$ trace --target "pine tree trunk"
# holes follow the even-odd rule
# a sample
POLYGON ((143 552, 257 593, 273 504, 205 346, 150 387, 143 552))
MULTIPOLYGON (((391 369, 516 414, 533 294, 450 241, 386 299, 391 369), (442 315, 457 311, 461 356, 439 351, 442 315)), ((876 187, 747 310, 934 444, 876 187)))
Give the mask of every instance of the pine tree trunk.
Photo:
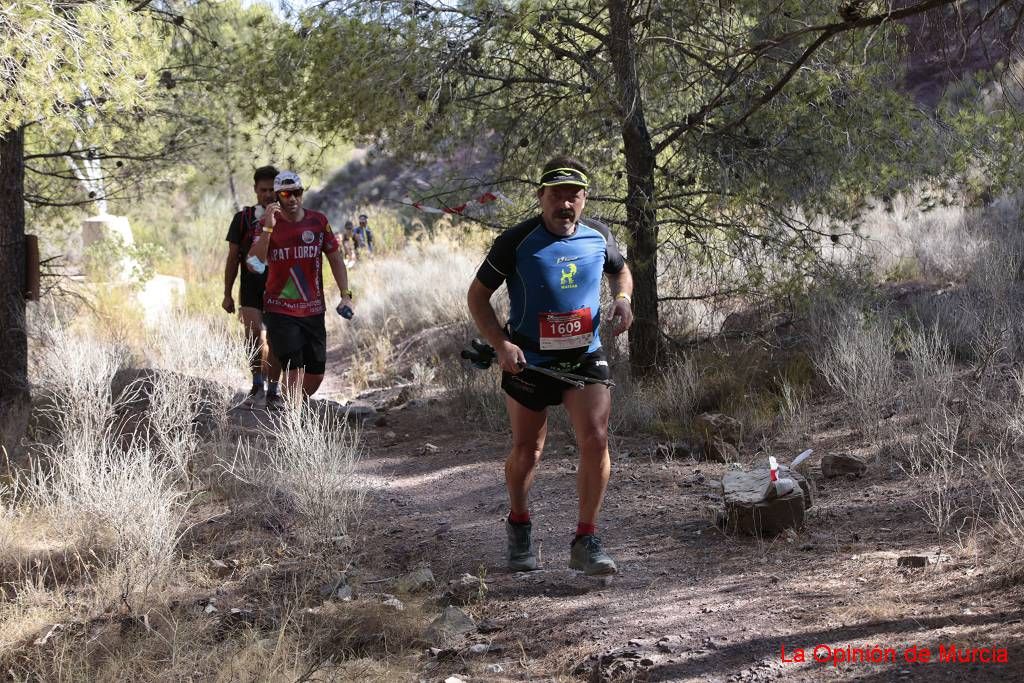
POLYGON ((23 409, 28 398, 27 365, 27 340, 24 319, 25 251, 24 236, 25 232, 24 191, 24 131, 20 128, 0 134, 0 350, 0 418, 5 417, 12 408, 23 409))
POLYGON ((627 180, 626 210, 628 227, 632 239, 629 251, 630 265, 634 280, 633 310, 635 319, 629 334, 630 363, 633 376, 649 376, 655 369, 661 344, 658 313, 657 260, 658 233, 656 211, 654 177, 656 159, 650 134, 646 124, 637 67, 636 43, 627 0, 609 0, 610 27, 609 38, 610 57, 615 71, 616 88, 624 143, 627 180))

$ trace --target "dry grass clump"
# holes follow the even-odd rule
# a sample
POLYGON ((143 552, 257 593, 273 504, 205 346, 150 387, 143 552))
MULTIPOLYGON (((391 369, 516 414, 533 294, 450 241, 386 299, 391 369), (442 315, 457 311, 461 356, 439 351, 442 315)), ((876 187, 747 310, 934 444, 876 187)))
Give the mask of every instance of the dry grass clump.
POLYGON ((178 474, 172 460, 144 441, 125 446, 116 437, 113 427, 118 407, 111 390, 112 379, 127 357, 123 349, 99 341, 86 334, 78 335, 59 328, 51 330, 37 370, 37 382, 49 395, 48 421, 52 428, 49 440, 36 446, 31 473, 21 482, 24 490, 21 503, 30 510, 45 517, 52 528, 58 530, 69 546, 85 546, 97 560, 102 572, 115 582, 110 587, 122 602, 162 582, 173 568, 175 547, 189 502, 178 486, 178 474))
POLYGON ((226 465, 228 472, 266 497, 267 502, 294 520, 296 537, 310 544, 348 544, 358 524, 365 502, 369 484, 357 473, 357 464, 363 454, 359 431, 314 405, 291 402, 281 414, 273 435, 239 442, 235 459, 226 465))
POLYGON ((813 325, 817 327, 812 345, 813 360, 818 372, 826 384, 845 400, 860 431, 870 436, 876 436, 881 409, 892 400, 896 385, 893 339, 895 328, 891 320, 878 316, 870 317, 854 306, 838 304, 820 307, 813 325))
POLYGON ((668 436, 679 436, 683 426, 693 417, 708 388, 705 382, 705 371, 692 356, 671 364, 649 383, 636 383, 628 380, 623 382, 612 391, 613 402, 611 431, 617 433, 644 431, 659 433, 668 436))
POLYGON ((741 421, 744 441, 756 440, 775 431, 780 420, 792 420, 797 432, 805 431, 806 414, 803 409, 815 379, 815 370, 806 353, 799 349, 772 349, 757 341, 738 340, 700 346, 685 357, 668 364, 653 378, 639 383, 616 377, 620 385, 613 391, 612 430, 617 433, 644 432, 670 439, 701 436, 693 432, 693 420, 700 413, 723 413, 741 421))
POLYGON ((457 243, 440 238, 434 241, 410 245, 397 254, 363 260, 350 271, 351 286, 356 294, 356 317, 347 322, 336 316, 329 316, 332 339, 338 334, 345 343, 361 349, 370 347, 380 335, 387 335, 392 341, 411 336, 422 330, 468 320, 469 316, 466 306, 466 294, 482 256, 468 253, 457 243))
POLYGON ((0 662, 15 680, 80 681, 176 680, 234 681, 245 680, 298 680, 303 673, 306 648, 303 642, 283 630, 266 634, 234 622, 229 614, 206 615, 199 609, 170 609, 156 606, 142 615, 105 615, 83 620, 65 621, 52 628, 43 628, 36 641, 27 643, 21 649, 0 654, 0 662))
POLYGON ((801 448, 807 444, 807 440, 810 435, 811 424, 809 412, 810 386, 794 382, 787 378, 781 378, 777 381, 778 395, 778 428, 777 437, 790 448, 801 448))
POLYGON ((934 327, 920 331, 910 330, 907 342, 907 356, 911 373, 910 382, 905 393, 914 412, 925 425, 932 425, 945 421, 946 407, 955 390, 956 369, 949 345, 939 329, 934 327))
MULTIPOLYGON (((328 315, 328 333, 331 344, 341 344, 350 362, 347 378, 357 389, 397 382, 398 378, 410 379, 412 359, 431 369, 457 359, 423 357, 421 353, 425 341, 433 336, 456 337, 455 346, 466 343, 474 332, 466 304, 466 294, 483 254, 470 252, 463 243, 439 235, 434 240, 411 243, 399 251, 364 259, 350 271, 350 282, 356 296, 356 317, 347 322, 336 315, 328 315)), ((497 308, 501 309, 503 297, 500 293, 494 300, 497 308)))
POLYGON ((487 370, 480 370, 472 367, 465 361, 453 361, 441 366, 437 376, 445 396, 445 401, 451 414, 461 416, 467 424, 473 424, 490 431, 504 431, 507 427, 507 415, 504 400, 505 395, 500 386, 501 375, 500 370, 493 366, 487 370))
POLYGON ((303 611, 295 616, 295 628, 308 636, 309 650, 308 658, 312 661, 335 662, 366 657, 389 659, 402 656, 414 649, 421 650, 426 644, 423 638, 428 619, 421 611, 406 603, 401 611, 374 601, 367 600, 348 603, 329 602, 320 607, 303 611))
POLYGON ((30 380, 40 393, 47 399, 42 410, 44 421, 55 435, 74 439, 74 434, 102 432, 115 416, 111 385, 115 374, 128 362, 129 352, 126 347, 99 339, 87 331, 79 333, 61 325, 40 327, 38 338, 33 346, 30 380))
POLYGON ((227 316, 189 316, 179 313, 162 318, 157 326, 149 331, 144 349, 145 365, 203 379, 210 388, 220 387, 223 392, 230 393, 232 387, 245 380, 249 374, 249 351, 245 342, 242 326, 227 316))

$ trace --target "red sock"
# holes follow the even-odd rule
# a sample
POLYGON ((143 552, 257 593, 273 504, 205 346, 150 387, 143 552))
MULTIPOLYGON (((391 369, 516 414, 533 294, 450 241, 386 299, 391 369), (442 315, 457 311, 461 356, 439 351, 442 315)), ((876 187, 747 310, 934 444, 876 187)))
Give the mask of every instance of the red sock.
POLYGON ((510 512, 508 516, 508 521, 515 524, 523 524, 530 523, 530 516, 529 512, 521 513, 510 512))
POLYGON ((594 524, 579 522, 577 526, 576 534, 577 536, 592 535, 596 534, 596 525, 594 524))

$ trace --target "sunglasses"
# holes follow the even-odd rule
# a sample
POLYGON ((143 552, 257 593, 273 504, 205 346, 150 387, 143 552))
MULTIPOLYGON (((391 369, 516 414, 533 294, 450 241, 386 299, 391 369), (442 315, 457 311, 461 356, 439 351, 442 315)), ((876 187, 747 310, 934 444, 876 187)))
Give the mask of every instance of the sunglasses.
POLYGON ((302 197, 304 190, 300 188, 301 189, 289 190, 282 190, 277 192, 277 196, 281 199, 288 199, 293 196, 299 198, 297 197, 302 197))

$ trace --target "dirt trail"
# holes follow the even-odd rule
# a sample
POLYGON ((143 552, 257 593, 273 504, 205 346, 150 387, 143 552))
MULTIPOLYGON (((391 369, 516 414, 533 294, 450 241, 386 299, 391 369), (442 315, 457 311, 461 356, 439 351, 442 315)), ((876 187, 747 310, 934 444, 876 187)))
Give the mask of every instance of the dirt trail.
POLYGON ((505 571, 503 518, 507 511, 502 468, 508 434, 480 433, 435 403, 390 413, 386 425, 365 430, 369 456, 363 467, 382 483, 367 515, 368 567, 386 577, 428 562, 440 584, 465 573, 484 575, 491 591, 482 603, 467 609, 488 627, 478 636, 494 646, 486 655, 423 657, 423 677, 438 681, 457 674, 468 680, 515 680, 590 677, 596 670, 626 680, 679 681, 842 680, 1020 680, 1024 674, 1024 612, 1019 588, 1006 589, 965 551, 942 547, 951 558, 919 572, 896 569, 899 555, 936 552, 934 536, 915 507, 904 478, 875 469, 857 483, 816 478, 818 493, 804 532, 772 541, 726 536, 713 526, 706 511, 723 466, 684 460, 652 460, 653 441, 613 438, 613 471, 599 532, 622 572, 608 585, 567 570, 568 546, 575 524, 575 451, 567 434, 551 434, 531 498, 535 534, 540 543, 543 571, 516 575, 505 571), (896 662, 839 664, 814 662, 812 649, 817 646, 894 649, 896 662), (1006 648, 1008 664, 938 663, 939 646, 1006 648), (914 645, 932 650, 931 663, 907 663, 903 651, 914 645), (803 647, 807 662, 782 662, 782 647, 792 660, 803 647))

